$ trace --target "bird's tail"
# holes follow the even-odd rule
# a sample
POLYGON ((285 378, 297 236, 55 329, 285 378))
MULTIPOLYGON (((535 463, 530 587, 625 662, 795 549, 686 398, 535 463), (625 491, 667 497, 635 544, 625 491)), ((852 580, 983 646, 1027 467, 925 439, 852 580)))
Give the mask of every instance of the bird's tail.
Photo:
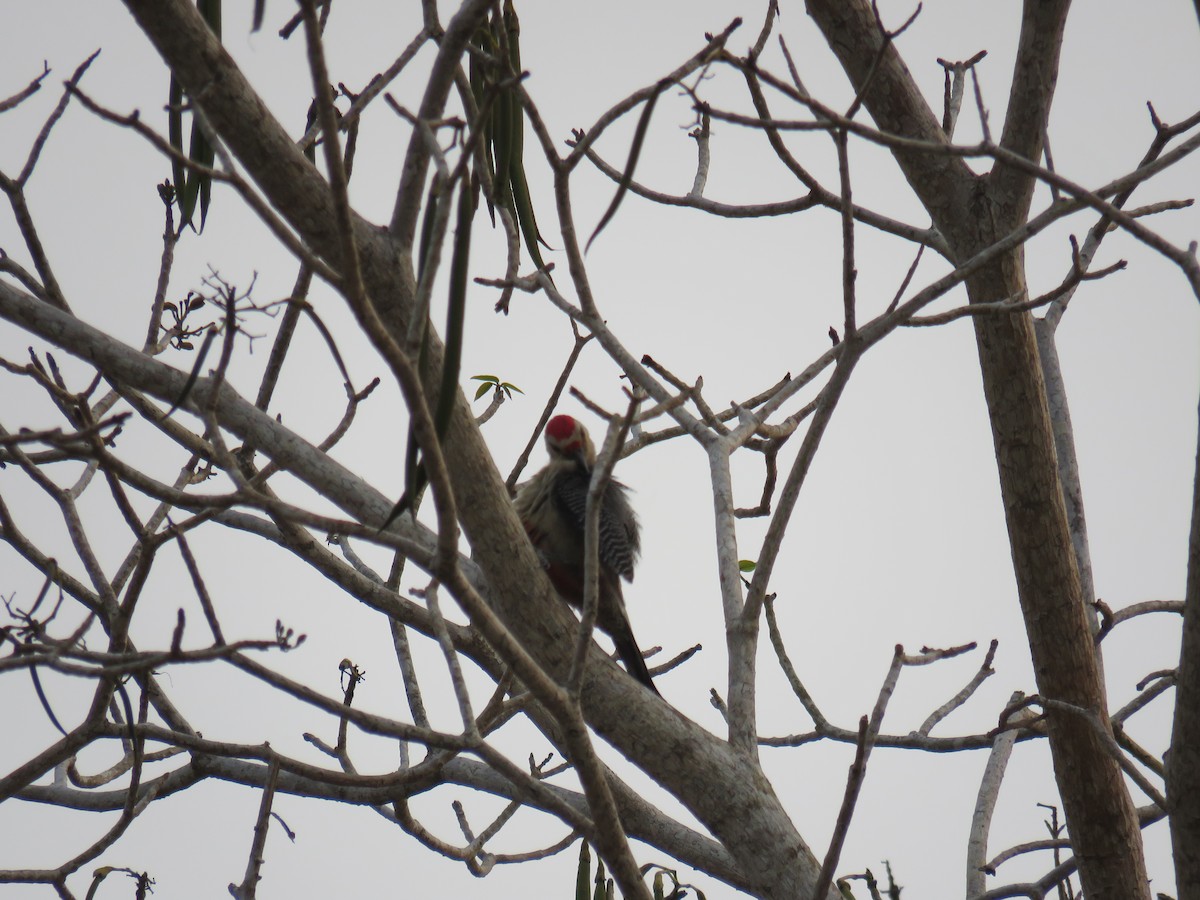
POLYGON ((614 643, 620 658, 629 674, 656 694, 659 694, 642 654, 632 634, 631 630, 627 630, 623 635, 613 635, 614 643))
MULTIPOLYGON (((634 635, 624 605, 623 594, 618 576, 609 571, 601 571, 597 627, 611 637, 619 657, 630 675, 660 697, 634 635)), ((577 609, 582 609, 582 579, 579 570, 571 567, 549 565, 547 571, 552 583, 561 597, 577 609)))
POLYGON ((611 637, 620 658, 629 674, 656 694, 660 696, 637 643, 626 611, 619 577, 610 571, 606 570, 601 573, 597 626, 611 637))

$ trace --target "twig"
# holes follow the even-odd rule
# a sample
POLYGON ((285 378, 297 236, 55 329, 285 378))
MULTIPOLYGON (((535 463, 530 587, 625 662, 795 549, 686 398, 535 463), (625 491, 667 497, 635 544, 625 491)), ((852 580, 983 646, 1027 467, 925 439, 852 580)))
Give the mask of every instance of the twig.
POLYGON ((556 407, 584 347, 593 336, 592 334, 581 335, 573 319, 572 330, 574 337, 574 343, 557 381, 544 407, 541 415, 527 443, 506 479, 506 486, 511 495, 515 490, 516 485, 533 449, 545 426, 556 407))
MULTIPOLYGON (((1048 850, 1057 850, 1070 849, 1071 845, 1069 839, 1053 838, 1019 844, 1002 851, 982 866, 982 872, 989 875, 994 875, 1000 865, 1018 856, 1033 852, 1048 850)), ((972 897, 976 894, 968 892, 967 897, 972 897)), ((981 888, 977 893, 983 893, 983 889, 981 888)))
POLYGON ((170 530, 178 545, 185 564, 217 646, 222 646, 226 643, 216 616, 215 609, 200 572, 183 532, 172 524, 170 530))
MULTIPOLYGON (((991 823, 1004 774, 1019 732, 1015 727, 996 736, 981 779, 970 826, 966 858, 966 896, 971 897, 983 893, 986 888, 986 875, 994 870, 997 863, 986 863, 987 846, 991 823)), ((1012 706, 1020 703, 1024 698, 1024 693, 1017 691, 1011 695, 1008 705, 1012 706)))
MULTIPOLYGON (((707 181, 711 158, 710 140, 711 136, 711 118, 703 111, 700 115, 700 125, 689 134, 697 141, 697 168, 692 187, 687 196, 690 199, 694 200, 702 198, 707 181)), ((774 9, 777 0, 771 0, 771 5, 774 9)))
POLYGON ((254 828, 252 843, 243 882, 239 885, 229 884, 228 888, 231 895, 238 900, 254 900, 258 883, 261 878, 260 872, 264 859, 265 844, 268 832, 274 795, 280 768, 278 760, 272 759, 268 768, 267 781, 262 793, 260 807, 254 828))
POLYGON ((869 738, 868 717, 864 715, 860 719, 855 758, 850 767, 843 799, 836 821, 835 828, 812 894, 813 900, 820 900, 826 896, 831 885, 834 871, 837 866, 865 775, 867 757, 869 753, 869 738))
POLYGON ((918 730, 919 734, 928 735, 934 726, 963 704, 987 678, 994 674, 992 664, 998 645, 998 640, 993 639, 979 669, 966 686, 929 716, 918 730))
POLYGON ((6 112, 20 104, 39 90, 43 81, 48 77, 51 71, 47 61, 43 61, 43 73, 34 78, 25 88, 13 95, 0 101, 0 113, 6 112))
POLYGON ((799 700, 819 731, 827 730, 829 723, 801 681, 787 653, 775 615, 775 594, 764 597, 764 606, 770 639, 780 665, 794 693, 799 700))
POLYGON ((609 486, 615 464, 640 401, 632 396, 624 417, 611 417, 603 444, 593 466, 587 494, 584 529, 584 586, 583 607, 577 640, 567 681, 567 689, 577 698, 582 688, 586 657, 599 610, 600 594, 600 521, 605 493, 609 486))
POLYGON ((141 121, 137 112, 127 116, 123 116, 99 105, 79 89, 74 89, 73 93, 86 108, 103 119, 132 129, 147 140, 163 154, 182 163, 196 173, 230 185, 264 223, 276 238, 298 259, 305 263, 324 279, 335 285, 340 284, 340 277, 322 260, 313 254, 284 222, 276 215, 274 211, 237 172, 198 165, 184 154, 179 153, 164 139, 141 121))
POLYGON ((453 644, 438 602, 438 583, 434 580, 422 593, 431 614, 435 627, 435 636, 442 651, 448 668, 463 724, 464 736, 472 742, 479 742, 483 739, 478 732, 475 717, 457 653, 453 644))

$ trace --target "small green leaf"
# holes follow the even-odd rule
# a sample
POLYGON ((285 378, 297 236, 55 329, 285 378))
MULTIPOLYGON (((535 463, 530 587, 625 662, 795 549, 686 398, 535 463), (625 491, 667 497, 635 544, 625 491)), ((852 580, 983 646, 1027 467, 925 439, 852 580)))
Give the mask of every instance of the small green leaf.
POLYGON ((513 384, 508 382, 503 382, 500 386, 507 391, 514 391, 518 393, 523 394, 524 392, 520 388, 513 384))
POLYGON ((493 389, 492 384, 485 383, 480 385, 474 397, 474 400, 478 400, 493 389))
POLYGON ((477 380, 487 382, 491 384, 498 384, 499 380, 497 376, 493 375, 476 375, 471 377, 472 380, 477 380))
POLYGON ((740 572, 744 573, 753 572, 756 568, 756 564, 754 561, 744 559, 739 561, 738 566, 740 572))

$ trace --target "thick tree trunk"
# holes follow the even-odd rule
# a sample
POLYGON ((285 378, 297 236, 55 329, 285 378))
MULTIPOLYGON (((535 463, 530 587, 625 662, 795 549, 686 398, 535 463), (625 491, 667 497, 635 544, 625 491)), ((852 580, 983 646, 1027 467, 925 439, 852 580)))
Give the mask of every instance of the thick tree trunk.
MULTIPOLYGON (((1026 313, 975 317, 976 334, 1017 584, 1039 691, 1046 698, 1080 707, 1082 714, 1053 709, 1048 713, 1051 753, 1085 893, 1091 900, 1150 897, 1137 818, 1117 761, 1109 754, 1097 726, 1109 730, 1104 687, 1086 617, 1057 468, 1052 430, 1031 315, 1026 313)), ((987 176, 975 176, 960 158, 937 151, 947 138, 892 43, 885 40, 868 0, 808 0, 807 6, 881 130, 928 143, 930 149, 897 148, 895 158, 952 249, 955 262, 964 261, 1020 226, 1026 220, 1035 182, 1031 175, 998 162, 987 176)), ((1039 160, 1055 84, 1069 0, 1027 0, 1001 143, 1002 148, 1030 160, 1039 160)), ((972 304, 1025 296, 1024 255, 1019 248, 969 279, 968 292, 972 304)))
MULTIPOLYGON (((1087 716, 1059 709, 1047 710, 1051 755, 1085 894, 1089 899, 1149 897, 1137 817, 1117 760, 1110 754, 1097 725, 1109 730, 1107 702, 1082 596, 1058 474, 1054 444, 1031 315, 976 316, 975 327, 1019 597, 1039 691, 1047 699, 1066 702, 1086 712, 1087 716)), ((1024 288, 1023 262, 1017 255, 979 274, 968 283, 971 302, 985 302, 1015 295, 1024 288)))
POLYGON ((1198 442, 1191 527, 1188 557, 1183 636, 1180 662, 1177 674, 1175 715, 1167 776, 1167 784, 1172 842, 1175 860, 1178 900, 1200 900, 1200 440, 1198 442))

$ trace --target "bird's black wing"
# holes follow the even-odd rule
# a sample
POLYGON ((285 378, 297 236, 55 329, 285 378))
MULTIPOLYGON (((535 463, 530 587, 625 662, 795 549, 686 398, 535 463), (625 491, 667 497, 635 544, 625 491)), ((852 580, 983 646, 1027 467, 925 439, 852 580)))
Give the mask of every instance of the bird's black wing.
MULTIPOLYGON (((605 490, 599 523, 599 559, 601 564, 627 579, 632 579, 634 565, 640 548, 637 521, 624 495, 626 488, 618 482, 611 481, 605 490)), ((555 486, 555 501, 562 515, 583 534, 586 523, 587 495, 591 476, 585 471, 577 471, 559 478, 555 486)))

